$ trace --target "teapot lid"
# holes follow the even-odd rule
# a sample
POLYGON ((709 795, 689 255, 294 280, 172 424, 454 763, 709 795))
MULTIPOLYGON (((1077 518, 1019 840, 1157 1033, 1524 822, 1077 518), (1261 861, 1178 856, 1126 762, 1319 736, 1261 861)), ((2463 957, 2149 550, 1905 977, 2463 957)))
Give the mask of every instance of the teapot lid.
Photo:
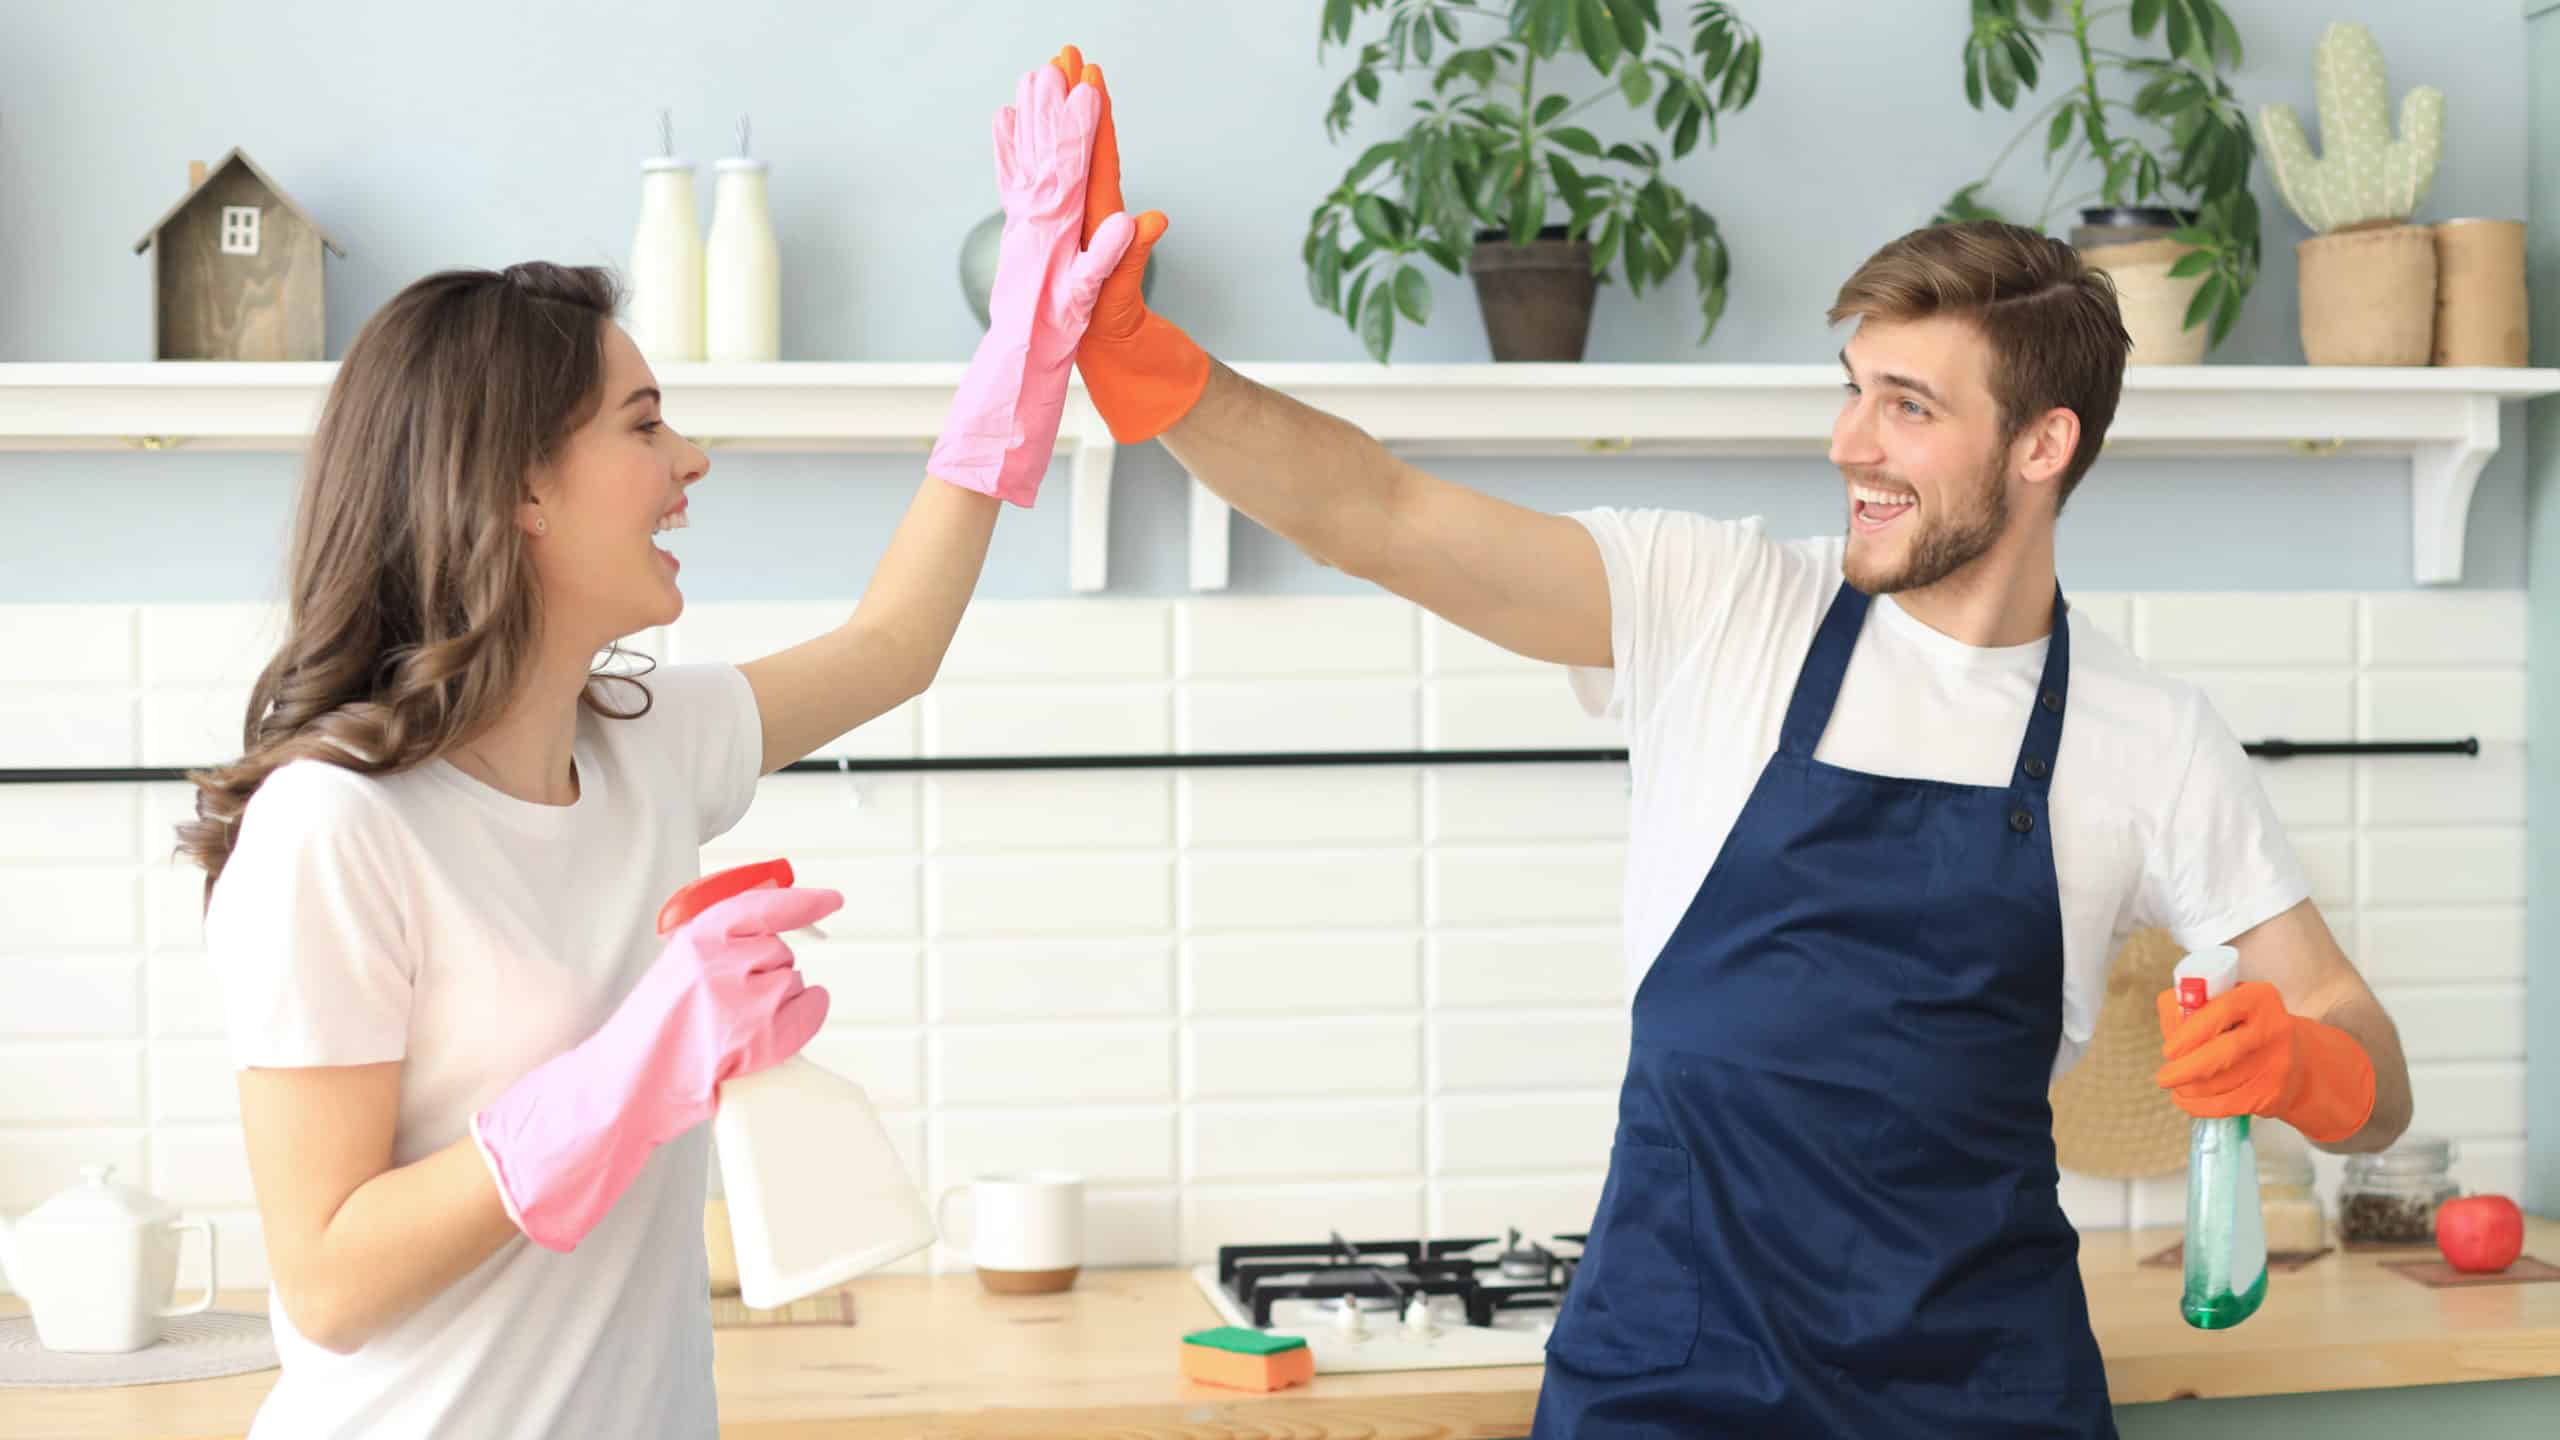
POLYGON ((82 1182, 59 1192, 17 1223, 21 1225, 55 1226, 145 1225, 176 1219, 177 1209, 146 1191, 113 1182, 115 1167, 109 1163, 82 1167, 82 1182))

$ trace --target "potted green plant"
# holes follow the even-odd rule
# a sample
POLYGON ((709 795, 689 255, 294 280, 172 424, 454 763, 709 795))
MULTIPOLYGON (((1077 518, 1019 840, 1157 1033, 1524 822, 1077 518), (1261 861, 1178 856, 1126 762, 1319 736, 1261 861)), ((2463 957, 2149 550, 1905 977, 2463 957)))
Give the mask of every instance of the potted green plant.
POLYGON ((2050 182, 2032 226, 2047 229, 2058 207, 2089 203, 2070 241, 2115 281, 2137 363, 2192 363, 2227 336, 2259 272, 2259 213, 2249 185, 2255 150, 2248 116, 2220 72, 2242 62, 2240 33, 2216 0, 2139 0, 2098 10, 2081 0, 1969 0, 1972 24, 1963 55, 1965 94, 1976 110, 1988 99, 2008 111, 2037 86, 2047 43, 2066 48, 2072 85, 2031 117, 1982 177, 1957 189, 1938 219, 2001 218, 1978 197, 2024 140, 2041 133, 2050 182), (2093 33, 2098 23, 2121 13, 2137 42, 2158 35, 2163 54, 2135 54, 2093 33), (2061 192, 2086 163, 2098 166, 2098 185, 2065 198, 2061 192))
POLYGON ((1380 104, 1386 75, 1428 73, 1429 93, 1402 134, 1369 146, 1312 213, 1302 250, 1314 303, 1344 318, 1375 360, 1387 361, 1398 321, 1428 323, 1432 296, 1420 260, 1473 277, 1496 360, 1580 360, 1596 285, 1620 271, 1635 294, 1670 280, 1685 260, 1697 284, 1703 346, 1725 307, 1731 257, 1713 217, 1664 176, 1665 152, 1651 142, 1604 143, 1576 119, 1611 97, 1649 114, 1677 160, 1755 95, 1761 63, 1760 39, 1723 0, 1693 6, 1685 46, 1668 38, 1655 0, 1324 0, 1319 47, 1350 44, 1355 18, 1384 10, 1384 35, 1361 44, 1324 117, 1328 136, 1340 141, 1361 104, 1380 104), (1595 87, 1577 98, 1564 88, 1578 78, 1595 87), (1575 51, 1590 69, 1559 62, 1575 51))
POLYGON ((2427 365, 2434 347, 2438 296, 2437 251, 2433 229, 2409 223, 2435 178, 2442 147, 2446 97, 2433 86, 2416 86, 2403 97, 2397 139, 2391 133, 2384 53, 2370 30, 2358 23, 2329 24, 2315 50, 2315 87, 2324 153, 2315 157, 2293 106, 2269 103, 2258 112, 2273 174, 2283 198, 2314 234, 2297 246, 2301 333, 2308 364, 2427 365))

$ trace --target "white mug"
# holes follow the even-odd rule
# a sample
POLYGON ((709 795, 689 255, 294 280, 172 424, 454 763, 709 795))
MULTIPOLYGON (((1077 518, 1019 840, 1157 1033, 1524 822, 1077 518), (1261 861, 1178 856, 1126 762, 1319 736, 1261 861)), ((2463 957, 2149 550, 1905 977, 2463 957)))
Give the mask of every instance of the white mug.
POLYGON ((974 1264, 982 1286, 998 1294, 1044 1293, 1067 1290, 1076 1281, 1083 1257, 1084 1190, 1081 1176, 1064 1172, 1038 1171, 981 1175, 965 1185, 947 1187, 936 1204, 936 1222, 946 1237, 952 1233, 948 1217, 951 1202, 967 1194, 974 1214, 968 1250, 952 1245, 962 1262, 974 1264))

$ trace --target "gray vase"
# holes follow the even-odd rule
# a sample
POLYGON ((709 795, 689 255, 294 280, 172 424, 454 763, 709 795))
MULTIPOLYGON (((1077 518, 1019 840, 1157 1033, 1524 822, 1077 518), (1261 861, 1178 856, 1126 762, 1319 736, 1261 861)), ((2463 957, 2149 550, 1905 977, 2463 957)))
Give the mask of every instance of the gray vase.
MULTIPOLYGON (((979 221, 965 235, 959 251, 959 275, 965 299, 983 331, 990 323, 990 297, 998 266, 1004 215, 1000 209, 979 221)), ((1151 261, 1141 280, 1142 297, 1152 298, 1157 266, 1151 261)))

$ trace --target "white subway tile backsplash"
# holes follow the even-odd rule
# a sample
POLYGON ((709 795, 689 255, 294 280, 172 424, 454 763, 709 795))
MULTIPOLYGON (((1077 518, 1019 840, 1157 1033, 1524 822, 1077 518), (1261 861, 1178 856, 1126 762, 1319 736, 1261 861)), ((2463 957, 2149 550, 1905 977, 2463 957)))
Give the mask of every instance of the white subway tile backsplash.
POLYGON ((2362 870, 2359 893, 2361 903, 2371 905, 2418 904, 2470 904, 2518 902, 2525 898, 2524 830, 2520 827, 2365 830, 2361 844, 2362 870))
POLYGON ((1550 673, 1523 677, 1465 676, 1434 679, 1426 688, 1424 699, 1424 740, 1430 747, 1461 750, 1517 748, 1623 748, 1626 742, 1623 724, 1616 718, 1589 716, 1574 698, 1560 668, 1548 667, 1550 673))
POLYGON ((0 934, 0 953, 76 948, 131 948, 140 944, 140 886, 136 870, 129 865, 29 863, 0 865, 0 915, 8 918, 0 934))
POLYGON ((2294 832, 2290 837, 2303 869, 2313 900, 2326 912, 2342 911, 2356 904, 2356 832, 2348 830, 2294 832))
POLYGON ((163 1125, 154 1131, 150 1140, 151 1168, 149 1189, 184 1211, 198 1211, 255 1207, 256 1197, 242 1133, 238 1126, 163 1125))
POLYGON ((1174 1029, 1169 1022, 1098 1021, 1079 1025, 944 1026, 936 1033, 934 1102, 944 1106, 1171 1100, 1174 1094, 1174 1029))
POLYGON ((1193 1264, 1214 1261, 1220 1245, 1289 1243, 1338 1231, 1353 1244, 1414 1239, 1423 1231, 1425 1187, 1418 1181, 1294 1184, 1189 1184, 1182 1189, 1182 1259, 1193 1264))
POLYGON ((138 840, 139 797, 135 786, 102 784, 30 784, 13 786, 0 795, 0 863, 16 860, 124 860, 134 855, 138 840))
POLYGON ((1422 618, 1424 649, 1424 674, 1435 677, 1454 675, 1503 675, 1522 676, 1545 675, 1561 687, 1563 681, 1556 665, 1518 654, 1437 616, 1425 613, 1422 618))
POLYGON ((856 945, 835 941, 831 930, 828 942, 794 936, 791 942, 798 968, 807 982, 829 991, 828 1019, 833 1023, 882 1024, 909 1023, 924 1019, 920 948, 913 944, 856 945))
POLYGON ((155 1123, 180 1122, 217 1122, 237 1125, 240 1121, 238 1086, 227 1043, 221 1040, 171 1041, 158 1042, 150 1051, 151 1120, 155 1123))
MULTIPOLYGON (((850 899, 824 941, 794 942, 806 977, 831 991, 830 1021, 806 1054, 862 1084, 919 1182, 1012 1168, 1063 1168, 1088 1176, 1087 1264, 1157 1264, 1213 1256, 1217 1244, 1343 1233, 1354 1239, 1585 1231, 1605 1174, 1629 1027, 1619 931, 1627 808, 1625 766, 1557 764, 768 777, 746 819, 705 850, 705 867, 780 854, 850 899)), ((2394 1016, 2412 1060, 2421 1125, 2458 1135, 2464 1184, 2517 1192, 2523 1173, 2525 595, 2521 592, 2073 596, 2085 618, 2204 687, 2241 738, 2483 738, 2479 757, 2267 761, 2257 767, 2336 931, 2394 1016)), ((1581 716, 1557 666, 1512 655, 1390 596, 990 601, 973 606, 934 689, 820 750, 854 755, 1610 746, 1617 726, 1581 716)), ((225 1284, 257 1285, 265 1274, 218 985, 201 950, 201 873, 167 858, 191 786, 17 786, 0 807, 0 1214, 26 1210, 99 1161, 223 1225, 225 1284)), ((245 686, 266 654, 257 607, 0 607, 0 638, 20 663, 0 683, 0 755, 35 766, 227 759, 245 686)), ((695 606, 672 630, 633 641, 673 662, 756 659, 843 622, 842 603, 695 606)), ((2065 1175, 2063 1207, 2085 1229, 2182 1222, 2183 1177, 2129 1182, 2065 1175)), ((899 1269, 958 1263, 948 1245, 899 1269)))
POLYGON ((1183 843, 1193 848, 1275 848, 1285 846, 1360 846, 1409 845, 1419 840, 1421 774, 1410 768, 1357 767, 1196 770, 1183 773, 1180 785, 1183 843))
POLYGON ((1277 934, 1196 938, 1185 943, 1183 962, 1189 1014, 1200 1015, 1263 1015, 1299 1012, 1353 1013, 1412 1010, 1421 1004, 1420 941, 1409 935, 1307 937, 1277 934))
POLYGON ((0 1044, 0 1126, 113 1126, 142 1124, 147 1119, 142 1090, 143 1055, 139 1045, 55 1044, 0 1044))
POLYGON ((978 605, 966 611, 941 667, 936 681, 1104 680, 1163 677, 1169 661, 1170 606, 1163 600, 1092 597, 1058 601, 1017 601, 998 606, 978 605))
POLYGON ((1308 1020, 1262 1023, 1202 1020, 1184 1027, 1185 1095, 1194 1100, 1302 1096, 1414 1094, 1421 1085, 1421 1030, 1415 1020, 1400 1019, 1308 1020))
MULTIPOLYGON (((920 932, 920 866, 913 859, 854 859, 818 853, 793 860, 795 882, 802 887, 833 889, 844 895, 844 905, 820 923, 830 938, 853 940, 881 940, 914 936, 920 932)), ((706 853, 707 865, 724 865, 771 857, 767 851, 706 853)))
POLYGON ((2285 671, 2184 669, 2176 673, 2199 687, 2229 728, 2243 743, 2268 738, 2327 740, 2354 738, 2356 681, 2352 672, 2337 669, 2285 671))
POLYGON ((136 701, 122 693, 94 694, 66 692, 33 699, 23 698, 26 692, 0 690, 0 754, 9 757, 12 768, 104 768, 137 765, 140 751, 136 701))
POLYGON ((1170 859, 1147 857, 1047 857, 1012 859, 953 857, 935 861, 929 879, 932 934, 937 938, 1145 933, 1166 930, 1172 924, 1173 868, 1170 859))
POLYGON ((1068 1019, 1102 1016, 1163 1016, 1173 1008, 1173 943, 1170 939, 1104 940, 1058 939, 936 945, 931 962, 936 968, 937 1020, 1068 1019))
POLYGON ((1433 1028, 1433 1085, 1442 1093, 1605 1089, 1617 1086, 1624 1078, 1629 1048, 1629 1016, 1621 1013, 1596 1018, 1546 1015, 1516 1019, 1470 1019, 1438 1021, 1433 1028))
POLYGON ((143 997, 140 962, 129 956, 0 955, 0 1040, 100 1038, 139 1038, 142 1029, 143 997))
POLYGON ((790 773, 765 776, 758 784, 753 804, 737 824, 711 843, 724 855, 793 856, 820 851, 909 854, 915 850, 920 832, 920 780, 904 776, 790 773))
POLYGON ((1496 1180, 1441 1179, 1431 1183, 1432 1233, 1435 1238, 1508 1240, 1508 1231, 1518 1229, 1524 1238, 1546 1243, 1553 1236, 1589 1233, 1605 1177, 1597 1174, 1582 1177, 1515 1177, 1496 1180))
POLYGON ((1134 682, 1108 685, 1017 686, 990 684, 938 684, 922 698, 927 753, 936 756, 979 756, 1162 753, 1172 748, 1171 696, 1163 683, 1134 682))
POLYGON ((2406 1058, 2412 1062, 2521 1060, 2525 1055, 2525 1013, 2522 986, 2490 983, 2461 985, 2425 983, 2375 984, 2372 989, 2394 1022, 2406 1058))
POLYGON ((2368 671, 2363 675, 2359 738, 2382 740, 2476 738, 2485 743, 2522 742, 2526 737, 2526 674, 2521 668, 2497 670, 2368 671))
POLYGON ((924 1034, 914 1029, 860 1026, 834 1023, 832 1018, 802 1050, 803 1057, 860 1085, 874 1105, 884 1108, 907 1108, 925 1103, 923 1085, 924 1034))
MULTIPOLYGON (((216 1265, 220 1290, 263 1289, 271 1282, 271 1263, 258 1213, 253 1208, 188 1213, 184 1218, 214 1221, 220 1253, 216 1265)), ((202 1237, 190 1232, 181 1236, 176 1286, 177 1300, 188 1304, 204 1286, 207 1264, 202 1237)))
POLYGON ((1165 774, 1142 771, 1098 771, 1078 773, 977 774, 937 775, 927 783, 930 848, 935 853, 1055 850, 1078 852, 1164 849, 1173 841, 1173 780, 1165 774))
POLYGON ((1395 597, 1226 597, 1184 599, 1176 605, 1178 673, 1186 678, 1299 677, 1354 675, 1411 675, 1417 669, 1419 609, 1395 597))
POLYGON ((1419 743, 1418 683, 1408 677, 1381 679, 1290 681, 1203 681, 1187 683, 1176 700, 1178 748, 1185 753, 1368 751, 1410 751, 1419 743))
POLYGON ((961 1183, 983 1174, 1032 1170, 1068 1171, 1085 1177, 1089 1187, 1097 1183, 1170 1184, 1179 1178, 1175 1111, 1165 1106, 1133 1107, 1081 1106, 1063 1110, 1053 1107, 1023 1110, 946 1109, 935 1120, 933 1149, 938 1163, 937 1186, 961 1183))
POLYGON ((14 1220, 81 1180, 84 1168, 97 1165, 113 1166, 118 1182, 146 1186, 150 1184, 148 1133, 137 1129, 47 1129, 15 1130, 0 1128, 0 1214, 14 1220))
MULTIPOLYGON (((2127 1182, 2128 1200, 2126 1225, 2138 1229, 2169 1227, 2182 1228, 2184 1224, 2187 1184, 2183 1163, 2176 1173, 2160 1176, 2146 1177, 2127 1182)), ((2336 1207, 2331 1206, 2332 1217, 2336 1207)))
POLYGON ((2370 983, 2473 981, 2523 981, 2526 973, 2526 912, 2522 904, 2468 907, 2434 907, 2401 910, 2367 907, 2357 916, 2358 938, 2350 957, 2370 983))
MULTIPOLYGON (((156 689, 216 689, 246 693, 284 641, 287 617, 283 606, 256 604, 159 604, 141 610, 141 684, 156 689)), ((237 748, 237 718, 235 714, 233 744, 237 748)))
POLYGON ((2450 1173, 2468 1194, 2501 1194, 2521 1199, 2526 1193, 2526 1145, 2522 1137, 2505 1139, 2457 1141, 2450 1173))
POLYGON ((1583 1008, 1621 1003, 1626 987, 1616 932, 1593 930, 1542 932, 1510 929, 1496 934, 1436 934, 1429 945, 1434 1004, 1442 1008, 1583 1008))
POLYGON ((2254 593, 2201 594, 2183 593, 2142 595, 2135 601, 2139 656, 2158 667, 2352 665, 2355 658, 2356 595, 2350 594, 2254 593))
POLYGON ((2524 746, 2512 743, 2484 743, 2476 757, 2419 755, 2375 757, 2358 762, 2362 823, 2375 827, 2441 825, 2523 825, 2526 820, 2526 762, 2524 746))
POLYGON ((2412 1130, 2453 1136, 2459 1139, 2495 1138, 2523 1133, 2526 1128, 2525 1067, 2521 1061, 2426 1062, 2411 1066, 2412 1130))
POLYGON ((1535 850, 1438 850, 1429 857, 1433 923, 1451 928, 1613 922, 1619 917, 1624 868, 1623 847, 1613 845, 1535 850))
POLYGON ((1550 765, 1452 766, 1435 769, 1428 777, 1427 796, 1431 840, 1436 843, 1534 843, 1589 839, 1624 842, 1629 824, 1629 773, 1623 764, 1579 763, 1550 765))
POLYGON ((10 656, 9 674, 0 681, 0 696, 15 690, 119 689, 134 684, 136 676, 138 610, 129 606, 74 604, 0 604, 0 652, 10 656))
POLYGON ((2075 613, 2093 624, 2128 652, 2139 653, 2134 645, 2133 612, 2135 597, 2121 592, 2073 592, 2068 595, 2068 602, 2075 613))
POLYGON ((233 759, 241 753, 242 728, 249 695, 246 686, 226 689, 163 690, 146 693, 141 702, 140 764, 155 767, 194 766, 233 759))
POLYGON ((1381 928, 1415 924, 1420 914, 1416 859, 1407 851, 1206 854, 1188 857, 1181 863, 1186 925, 1194 930, 1381 928))
POLYGON ((1613 1139, 1618 1103, 1615 1093, 1582 1097, 1536 1098, 1521 1097, 1442 1099, 1432 1102, 1435 1133, 1433 1174, 1446 1175, 1552 1171, 1605 1172, 1613 1139))
POLYGON ((2361 661, 2369 666, 2433 666, 2524 665, 2527 655, 2527 592, 2520 590, 2488 591, 2412 591, 2373 594, 2363 597, 2361 661))
POLYGON ((1420 1175, 1423 1162, 1422 1105, 1416 1100, 1325 1105, 1191 1106, 1184 1113, 1186 1176, 1191 1180, 1219 1181, 1318 1177, 1347 1179, 1420 1175))

